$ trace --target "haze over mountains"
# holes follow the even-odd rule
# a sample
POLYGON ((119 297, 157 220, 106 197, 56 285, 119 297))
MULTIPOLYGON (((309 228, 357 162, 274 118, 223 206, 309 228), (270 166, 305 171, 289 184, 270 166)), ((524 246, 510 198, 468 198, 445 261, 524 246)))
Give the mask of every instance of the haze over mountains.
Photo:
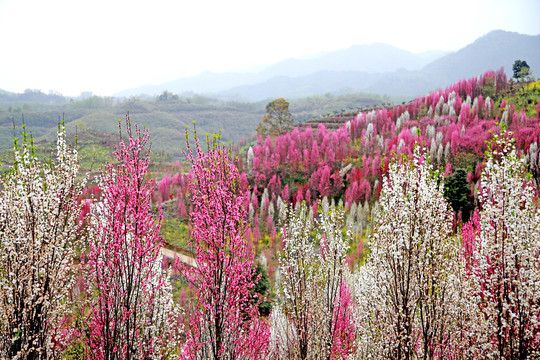
POLYGON ((308 57, 285 60, 256 72, 234 73, 218 73, 206 72, 194 77, 182 78, 159 85, 144 86, 119 92, 116 96, 156 95, 166 90, 179 94, 187 92, 201 93, 224 99, 256 101, 275 97, 295 98, 329 93, 340 94, 363 91, 394 96, 416 96, 447 85, 460 79, 476 76, 489 69, 495 70, 503 66, 510 78, 513 62, 517 59, 526 60, 534 74, 540 70, 540 35, 533 36, 497 30, 491 32, 456 52, 433 51, 416 54, 385 44, 359 45, 342 50, 323 53, 308 57))

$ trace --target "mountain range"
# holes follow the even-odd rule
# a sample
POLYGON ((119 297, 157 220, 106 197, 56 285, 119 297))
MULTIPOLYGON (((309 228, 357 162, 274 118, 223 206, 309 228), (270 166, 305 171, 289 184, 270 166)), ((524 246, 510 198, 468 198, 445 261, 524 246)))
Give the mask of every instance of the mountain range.
POLYGON ((124 97, 140 95, 156 95, 166 90, 178 94, 189 92, 204 94, 223 99, 247 101, 258 101, 274 97, 297 98, 328 93, 341 94, 356 92, 368 92, 393 96, 413 97, 447 85, 460 79, 476 76, 489 69, 505 68, 507 75, 511 78, 513 62, 518 59, 527 61, 533 72, 540 68, 540 35, 531 36, 499 30, 494 30, 456 52, 430 51, 416 54, 385 44, 358 45, 342 50, 322 53, 306 58, 295 58, 282 61, 256 72, 221 73, 205 72, 197 76, 179 79, 161 84, 129 89, 119 92, 115 96, 124 97))

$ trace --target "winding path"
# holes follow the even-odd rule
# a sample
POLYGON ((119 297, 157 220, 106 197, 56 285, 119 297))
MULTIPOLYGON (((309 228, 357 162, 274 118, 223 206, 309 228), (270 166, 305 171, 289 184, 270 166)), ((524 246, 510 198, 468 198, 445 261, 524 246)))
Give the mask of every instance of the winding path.
POLYGON ((161 254, 171 260, 177 258, 183 263, 189 266, 196 268, 197 266, 193 253, 189 251, 166 244, 161 248, 161 254))

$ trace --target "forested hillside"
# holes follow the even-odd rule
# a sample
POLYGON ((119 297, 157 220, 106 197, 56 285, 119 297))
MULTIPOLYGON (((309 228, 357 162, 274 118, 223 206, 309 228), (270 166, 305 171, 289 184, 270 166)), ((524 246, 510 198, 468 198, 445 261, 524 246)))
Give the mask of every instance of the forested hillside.
MULTIPOLYGON (((527 84, 508 82, 503 69, 487 72, 479 77, 460 81, 444 89, 416 99, 407 104, 358 113, 347 118, 337 116, 308 122, 305 126, 296 127, 292 132, 274 137, 258 137, 254 144, 235 147, 242 178, 251 193, 250 222, 256 241, 264 234, 275 234, 286 203, 297 206, 304 201, 310 207, 312 216, 316 217, 320 206, 341 203, 349 210, 348 224, 357 236, 353 248, 360 246, 367 227, 371 208, 376 205, 389 164, 392 160, 403 155, 412 156, 414 146, 418 144, 425 150, 424 157, 447 178, 445 195, 454 208, 456 225, 466 221, 477 204, 477 194, 487 143, 501 125, 513 132, 518 152, 524 155, 530 172, 537 181, 540 175, 538 149, 540 130, 538 119, 540 88, 539 82, 527 84), (335 127, 337 117, 343 123, 340 128, 329 130, 325 123, 335 127)), ((174 177, 165 176, 159 184, 163 199, 170 193, 178 194, 178 209, 184 218, 189 205, 182 204, 187 197, 179 181, 183 175, 179 174, 174 177)))

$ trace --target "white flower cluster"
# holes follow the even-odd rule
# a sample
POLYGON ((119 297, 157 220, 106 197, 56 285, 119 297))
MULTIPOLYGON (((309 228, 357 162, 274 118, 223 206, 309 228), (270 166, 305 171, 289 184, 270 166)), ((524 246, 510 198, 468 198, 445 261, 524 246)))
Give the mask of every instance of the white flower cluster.
POLYGON ((333 345, 337 311, 336 307, 340 302, 341 290, 348 273, 345 259, 350 233, 344 233, 344 209, 331 207, 330 211, 321 213, 319 225, 315 228, 306 206, 302 205, 298 212, 290 209, 288 222, 283 235, 284 249, 280 259, 280 269, 279 298, 272 312, 271 347, 273 357, 282 359, 319 357, 326 358, 331 354, 333 345), (319 249, 315 248, 318 243, 319 249))
POLYGON ((53 355, 54 349, 51 341, 54 331, 59 331, 59 323, 68 311, 68 298, 74 281, 73 260, 80 243, 77 222, 81 209, 77 201, 85 184, 85 179, 78 181, 77 177, 79 169, 77 151, 66 144, 64 125, 58 130, 56 158, 54 162, 40 163, 34 155, 32 142, 24 135, 23 144, 15 146, 15 162, 10 172, 1 179, 0 206, 0 287, 0 358, 22 359, 29 358, 46 358, 53 355))
POLYGON ((434 353, 444 352, 445 343, 437 341, 445 338, 447 343, 459 330, 459 325, 453 316, 460 312, 459 294, 456 285, 459 280, 459 244, 457 239, 451 235, 452 225, 451 213, 443 197, 443 188, 436 174, 431 173, 429 165, 421 160, 420 150, 417 146, 412 159, 391 164, 388 176, 384 181, 379 203, 378 215, 373 220, 373 234, 370 238, 371 253, 366 262, 353 277, 357 319, 358 347, 357 358, 409 358, 422 355, 432 359, 434 353))
POLYGON ((480 221, 481 229, 475 259, 477 267, 472 276, 473 284, 476 289, 481 289, 472 300, 482 310, 480 318, 486 320, 474 324, 474 329, 478 337, 478 341, 487 345, 486 355, 496 357, 502 352, 511 356, 524 353, 523 349, 528 349, 529 357, 534 358, 540 356, 540 347, 538 343, 540 307, 540 268, 538 258, 540 251, 540 215, 535 204, 533 183, 526 178, 524 158, 517 157, 513 141, 495 133, 491 146, 493 150, 488 154, 486 164, 481 180, 479 199, 482 206, 480 221), (512 334, 510 339, 497 334, 512 334), (499 338, 498 342, 490 341, 494 338, 499 338))

